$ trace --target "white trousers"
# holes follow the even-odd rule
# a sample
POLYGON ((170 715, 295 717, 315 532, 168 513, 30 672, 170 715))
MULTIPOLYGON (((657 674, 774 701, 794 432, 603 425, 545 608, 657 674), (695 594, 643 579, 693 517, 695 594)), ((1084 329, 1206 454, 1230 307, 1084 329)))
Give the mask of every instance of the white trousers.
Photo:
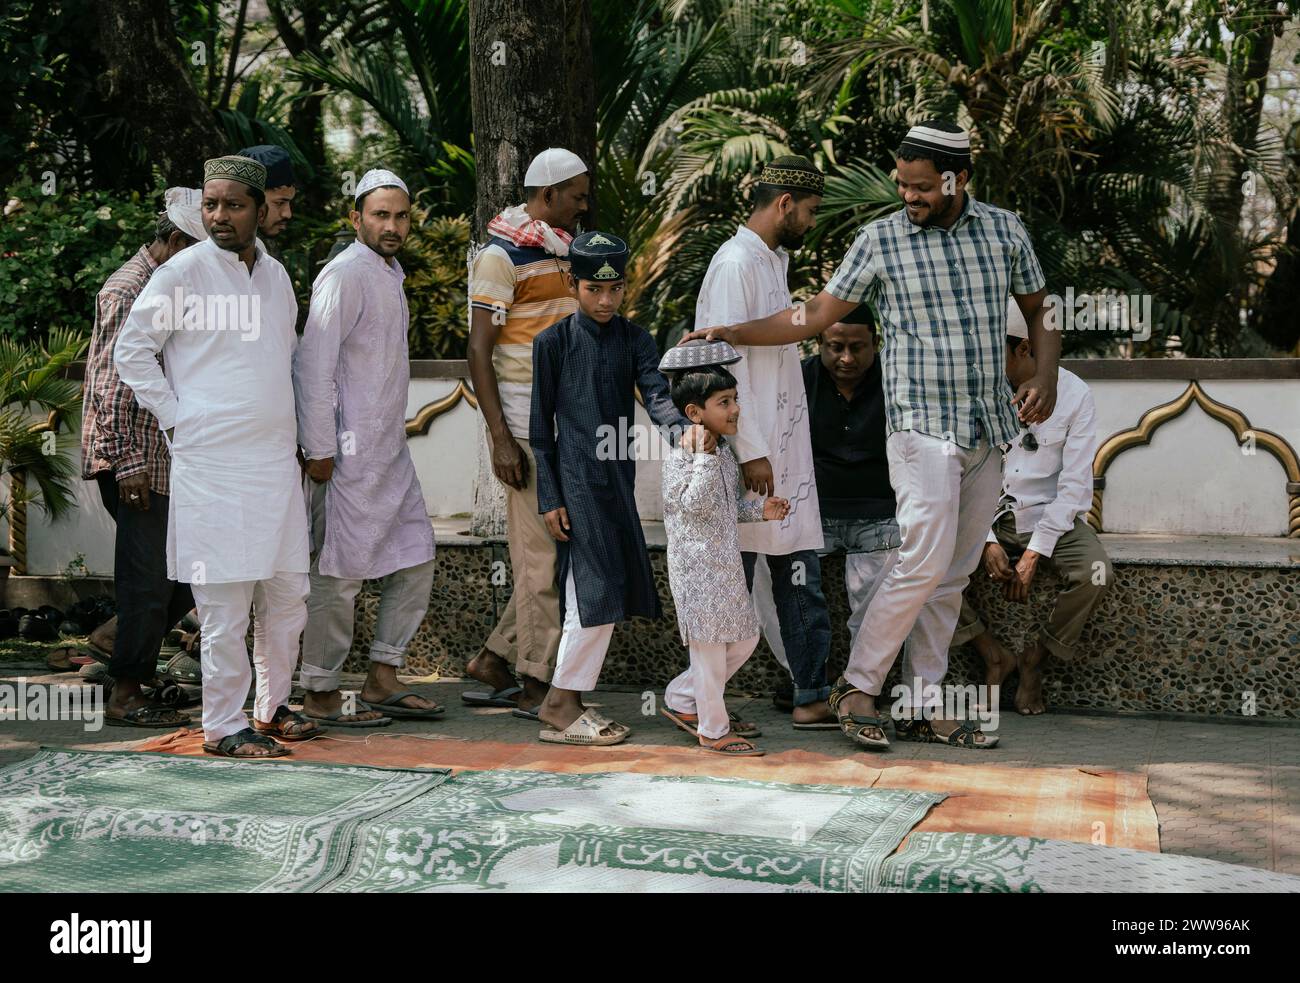
POLYGON ((669 709, 690 714, 698 714, 698 732, 713 741, 727 734, 731 727, 724 697, 725 685, 747 660, 757 645, 759 635, 744 640, 731 642, 691 642, 689 647, 690 665, 685 671, 671 681, 665 691, 664 700, 669 709))
MULTIPOLYGON (((871 599, 854 640, 845 677, 850 684, 866 693, 880 695, 885 678, 906 639, 908 654, 905 676, 908 686, 918 675, 924 685, 940 684, 948 669, 948 649, 959 616, 962 592, 978 562, 992 522, 1001 488, 1001 456, 984 438, 975 449, 964 449, 950 442, 915 431, 896 431, 886 439, 890 478, 897 500, 897 516, 902 542, 895 564, 871 599)), ((912 693, 912 706, 923 706, 923 692, 912 693)))
POLYGON ((248 695, 251 675, 246 639, 251 606, 254 613, 253 665, 256 671, 255 718, 269 723, 278 707, 287 703, 299 650, 299 639, 306 622, 306 600, 309 589, 308 573, 279 573, 265 580, 214 584, 190 584, 201 624, 201 659, 203 691, 202 721, 206 740, 213 743, 250 726, 243 708, 248 695))
POLYGON ((565 615, 555 671, 550 684, 555 688, 586 693, 595 688, 607 653, 614 628, 614 623, 584 627, 580 622, 574 577, 571 563, 565 584, 565 615))
POLYGON ((780 623, 775 604, 770 573, 765 554, 758 554, 755 563, 752 592, 753 599, 762 637, 766 639, 768 645, 779 664, 788 671, 789 667, 780 630, 780 623))

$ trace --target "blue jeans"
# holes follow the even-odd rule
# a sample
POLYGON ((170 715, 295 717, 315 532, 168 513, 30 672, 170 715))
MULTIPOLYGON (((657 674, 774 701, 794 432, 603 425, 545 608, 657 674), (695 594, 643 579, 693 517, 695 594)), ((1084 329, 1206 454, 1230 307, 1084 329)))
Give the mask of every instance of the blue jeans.
MULTIPOLYGON (((830 693, 826 672, 831 633, 828 608, 821 588, 819 557, 812 549, 784 555, 767 555, 766 559, 771 576, 774 600, 782 639, 794 686, 794 705, 799 706, 827 699, 830 693)), ((748 587, 752 591, 756 552, 741 552, 748 587)))

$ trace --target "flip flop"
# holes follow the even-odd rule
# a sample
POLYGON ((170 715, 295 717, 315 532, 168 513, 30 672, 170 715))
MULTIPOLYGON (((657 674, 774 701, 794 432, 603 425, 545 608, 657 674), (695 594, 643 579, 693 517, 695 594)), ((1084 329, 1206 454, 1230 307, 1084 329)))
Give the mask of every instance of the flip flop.
POLYGON ((77 671, 83 666, 91 664, 97 660, 86 652, 87 646, 75 643, 62 645, 46 654, 46 665, 53 672, 68 672, 77 671))
POLYGON ((841 729, 838 719, 833 718, 829 720, 815 721, 802 723, 796 722, 792 723, 792 728, 797 731, 837 731, 841 729))
POLYGON ((539 733, 539 740, 548 743, 584 746, 611 746, 626 740, 627 732, 617 730, 613 735, 603 736, 599 732, 610 725, 602 721, 593 709, 589 708, 563 731, 557 731, 549 727, 544 727, 539 733))
POLYGON ((729 756, 744 756, 749 757, 764 756, 765 752, 747 739, 740 736, 733 731, 716 740, 702 739, 705 743, 700 743, 700 748, 706 752, 729 756))
POLYGON ((360 720, 346 721, 341 718, 354 714, 346 714, 342 710, 326 715, 314 715, 303 712, 303 716, 310 720, 320 723, 324 723, 342 728, 367 728, 384 727, 390 725, 393 721, 392 717, 384 716, 371 720, 360 720))
POLYGON ((531 710, 516 706, 511 712, 512 717, 528 720, 535 722, 540 722, 539 713, 541 703, 531 710))
POLYGON ((291 750, 269 737, 258 733, 250 727, 230 735, 217 742, 204 742, 202 746, 205 753, 243 760, 261 760, 289 755, 291 750), (241 755, 234 753, 240 748, 249 744, 253 744, 268 748, 268 753, 263 755, 241 755))
POLYGON ((120 717, 104 714, 104 721, 107 725, 114 726, 146 728, 174 728, 188 726, 192 719, 187 715, 168 708, 152 706, 144 706, 128 712, 120 717))
MULTIPOLYGON (((665 708, 661 711, 680 727, 693 735, 697 734, 698 715, 675 711, 665 708)), ((732 731, 738 736, 746 739, 762 736, 761 730, 754 724, 739 720, 736 714, 729 712, 728 716, 732 731)))
MULTIPOLYGON (((466 692, 461 694, 461 700, 465 705, 473 707, 515 708, 519 705, 517 700, 511 698, 523 692, 523 686, 514 685, 487 693, 481 692, 466 692)), ((532 719, 536 719, 535 715, 532 719)))
MULTIPOLYGON (((676 726, 690 735, 698 737, 698 731, 694 723, 691 723, 692 716, 680 713, 666 706, 660 708, 660 713, 668 719, 676 726)), ((697 721, 698 718, 692 718, 697 721)))
POLYGON ((436 704, 432 709, 411 708, 400 705, 400 701, 407 697, 419 697, 420 695, 410 690, 406 690, 395 694, 381 701, 366 700, 358 699, 358 705, 364 705, 371 709, 377 710, 389 717, 404 719, 439 719, 445 712, 445 708, 436 704))

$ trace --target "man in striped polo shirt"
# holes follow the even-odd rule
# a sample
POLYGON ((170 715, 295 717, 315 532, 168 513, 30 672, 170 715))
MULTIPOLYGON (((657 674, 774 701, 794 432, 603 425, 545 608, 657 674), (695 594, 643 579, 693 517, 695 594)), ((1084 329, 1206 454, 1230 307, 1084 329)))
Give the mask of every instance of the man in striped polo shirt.
POLYGON ((908 639, 904 676, 907 693, 895 727, 898 739, 936 742, 970 748, 993 748, 998 738, 934 705, 947 669, 947 649, 959 614, 961 594, 977 564, 1000 491, 1000 452, 1024 426, 1046 420, 1054 408, 1060 338, 1044 326, 1045 281, 1025 228, 1015 214, 976 200, 965 189, 973 173, 968 134, 951 121, 932 120, 911 128, 896 153, 896 184, 905 207, 865 226, 827 287, 806 305, 730 328, 706 328, 689 336, 723 337, 734 345, 781 344, 813 337, 865 302, 875 310, 885 341, 882 359, 887 410, 887 454, 902 542, 897 564, 872 599, 852 647, 849 664, 830 697, 844 733, 864 748, 888 748, 878 701, 887 671, 908 639), (1041 353, 1035 374, 1012 395, 1004 376, 1007 297, 1013 294, 1028 322, 1033 351, 1041 353))
POLYGON ((471 706, 509 706, 531 714, 546 695, 555 664, 562 628, 555 575, 556 547, 538 510, 534 460, 528 442, 533 376, 533 337, 578 310, 566 281, 569 247, 579 219, 587 210, 589 183, 586 164, 570 151, 552 147, 535 156, 525 174, 525 203, 506 209, 488 224, 489 242, 474 258, 470 276, 471 327, 468 353, 470 375, 489 437, 494 474, 506 486, 509 545, 514 591, 500 621, 465 671, 491 688, 491 693, 463 693, 462 700, 471 706))

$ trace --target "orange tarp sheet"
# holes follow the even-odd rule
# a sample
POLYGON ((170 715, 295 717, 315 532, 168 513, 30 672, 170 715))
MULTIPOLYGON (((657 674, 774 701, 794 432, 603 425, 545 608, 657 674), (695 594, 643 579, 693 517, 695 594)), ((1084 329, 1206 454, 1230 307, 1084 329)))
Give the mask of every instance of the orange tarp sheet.
MULTIPOLYGON (((557 772, 619 772, 726 777, 794 783, 897 788, 948 793, 949 798, 932 810, 915 829, 920 831, 993 833, 1119 846, 1159 852, 1158 821, 1146 791, 1146 776, 1123 772, 1069 768, 1034 768, 868 757, 844 758, 796 749, 758 758, 725 759, 689 748, 626 744, 607 748, 582 748, 532 743, 511 743, 354 732, 340 736, 337 732, 292 746, 294 760, 405 768, 448 768, 456 770, 512 769, 557 772)), ((142 742, 135 750, 202 755, 202 732, 182 730, 142 742)))

